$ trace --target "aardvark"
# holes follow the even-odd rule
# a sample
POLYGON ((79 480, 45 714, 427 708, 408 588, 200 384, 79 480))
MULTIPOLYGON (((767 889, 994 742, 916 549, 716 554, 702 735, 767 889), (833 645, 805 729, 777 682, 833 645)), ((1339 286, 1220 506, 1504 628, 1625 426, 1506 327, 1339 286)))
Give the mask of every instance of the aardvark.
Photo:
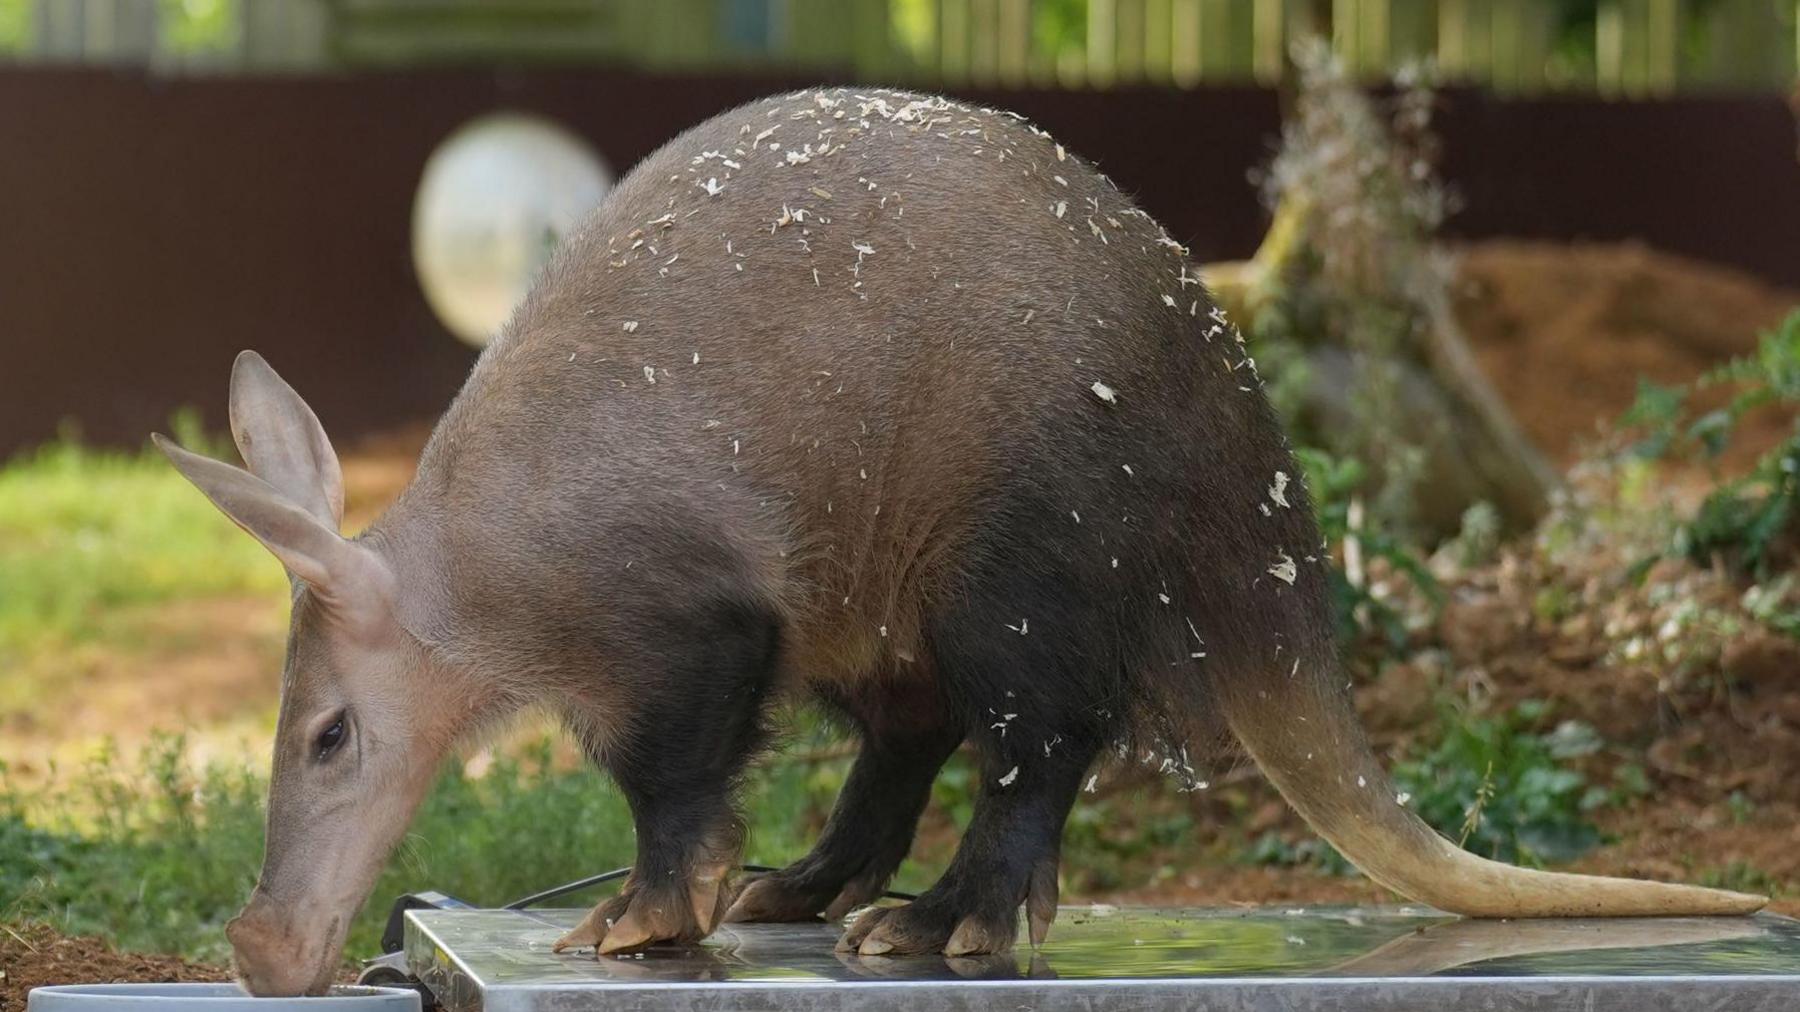
POLYGON ((629 799, 639 841, 634 875, 562 942, 612 953, 706 936, 719 922, 838 917, 877 896, 906 854, 935 773, 965 743, 978 755, 982 783, 972 820, 945 875, 911 905, 867 911, 842 938, 859 953, 989 953, 1012 945, 1021 904, 1036 944, 1055 915, 1060 829, 1092 766, 1118 749, 1187 778, 1229 730, 1315 829, 1379 883, 1437 908, 1480 917, 1749 913, 1762 898, 1701 888, 1523 870, 1469 855, 1431 830, 1395 794, 1355 721, 1334 647, 1323 548, 1300 475, 1247 352, 1174 240, 1095 169, 1017 116, 905 91, 826 89, 770 98, 705 121, 646 158, 562 244, 436 427, 411 486, 369 531, 343 538, 341 468, 313 411, 254 353, 240 356, 232 377, 229 419, 247 471, 159 443, 185 475, 286 565, 294 589, 261 879, 229 933, 243 979, 258 994, 318 992, 333 978, 347 925, 455 742, 528 706, 553 708, 629 799), (735 892, 727 881, 744 841, 732 794, 779 698, 816 699, 854 729, 862 749, 822 837, 808 856, 735 892))

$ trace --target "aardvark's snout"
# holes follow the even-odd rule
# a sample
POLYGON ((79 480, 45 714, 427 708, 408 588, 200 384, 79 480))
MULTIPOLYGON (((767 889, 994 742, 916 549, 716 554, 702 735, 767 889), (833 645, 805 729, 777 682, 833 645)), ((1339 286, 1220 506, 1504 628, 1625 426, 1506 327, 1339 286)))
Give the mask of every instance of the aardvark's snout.
POLYGON ((331 985, 335 970, 337 925, 335 918, 317 930, 307 930, 259 892, 225 928, 233 950, 235 968, 243 986, 256 996, 291 996, 322 993, 331 985))

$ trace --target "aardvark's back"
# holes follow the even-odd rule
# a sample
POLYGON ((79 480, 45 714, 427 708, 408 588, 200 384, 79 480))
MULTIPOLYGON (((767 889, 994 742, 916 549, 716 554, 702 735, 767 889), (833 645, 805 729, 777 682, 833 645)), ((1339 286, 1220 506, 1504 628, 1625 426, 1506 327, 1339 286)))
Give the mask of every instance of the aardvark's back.
MULTIPOLYGON (((755 526, 789 552, 783 601, 797 613, 788 666, 859 667, 881 653, 919 654, 919 603, 963 564, 973 525, 1009 516, 1032 527, 1044 561, 1098 563, 1109 593, 1128 586, 1133 606, 1188 594, 1185 558, 1213 557, 1214 578, 1235 593, 1318 547, 1306 511, 1277 506, 1266 491, 1294 473, 1242 345, 1212 307, 1181 247, 1110 182, 1041 131, 1011 115, 903 92, 829 88, 753 103, 682 134, 635 169, 596 215, 570 238, 446 420, 425 467, 444 471, 448 456, 486 452, 485 477, 511 466, 542 500, 545 480, 569 483, 554 501, 597 497, 585 516, 612 516, 624 501, 675 498, 732 526, 755 526)), ((1162 609, 1157 659, 1197 653, 1185 619, 1162 609)))

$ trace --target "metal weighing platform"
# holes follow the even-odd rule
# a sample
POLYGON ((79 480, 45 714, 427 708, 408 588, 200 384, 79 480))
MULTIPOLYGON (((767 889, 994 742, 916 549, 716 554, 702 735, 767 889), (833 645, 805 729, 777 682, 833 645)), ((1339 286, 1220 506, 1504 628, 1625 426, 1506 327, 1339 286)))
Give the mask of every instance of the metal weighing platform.
POLYGON ((726 925, 699 947, 596 960, 591 949, 553 955, 549 946, 584 915, 580 910, 414 910, 406 914, 405 955, 410 969, 449 1010, 849 1010, 1099 1010, 1200 1009, 1240 1012, 1346 1012, 1357 1009, 1631 1012, 1800 1010, 1800 922, 1783 917, 1498 922, 1459 920, 1419 908, 1169 909, 1064 907, 1045 947, 984 959, 862 958, 833 952, 839 929, 827 924, 726 925))

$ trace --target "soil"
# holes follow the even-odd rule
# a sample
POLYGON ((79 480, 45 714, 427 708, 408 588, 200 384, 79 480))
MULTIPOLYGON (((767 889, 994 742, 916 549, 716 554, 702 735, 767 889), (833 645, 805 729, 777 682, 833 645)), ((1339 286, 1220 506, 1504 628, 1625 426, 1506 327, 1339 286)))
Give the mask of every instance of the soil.
MULTIPOLYGON (((1779 289, 1734 270, 1657 251, 1637 243, 1561 243, 1497 239, 1461 248, 1455 310, 1479 361, 1531 440, 1564 467, 1574 462, 1583 445, 1595 439, 1600 423, 1616 420, 1634 401, 1640 376, 1660 384, 1686 383, 1727 360, 1755 349, 1759 333, 1772 328, 1800 303, 1800 293, 1779 289)), ((1760 417, 1749 423, 1777 433, 1773 436, 1746 433, 1747 455, 1786 431, 1785 419, 1760 417)))
POLYGON ((230 970, 173 957, 120 953, 105 941, 96 938, 64 936, 41 924, 0 925, 0 1012, 14 1012, 24 1009, 26 993, 33 987, 53 984, 127 982, 215 982, 232 980, 230 970))

